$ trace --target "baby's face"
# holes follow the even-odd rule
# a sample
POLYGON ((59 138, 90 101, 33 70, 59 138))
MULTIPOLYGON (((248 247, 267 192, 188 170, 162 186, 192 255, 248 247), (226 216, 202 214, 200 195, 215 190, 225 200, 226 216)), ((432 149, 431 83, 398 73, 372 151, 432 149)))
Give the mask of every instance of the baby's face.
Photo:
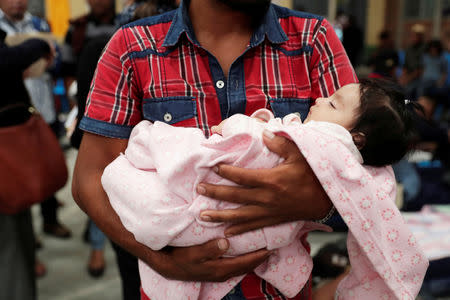
POLYGON ((338 124, 350 131, 354 127, 360 104, 360 95, 359 84, 348 84, 338 90, 331 96, 327 98, 318 98, 313 106, 311 106, 310 111, 305 121, 305 123, 312 120, 317 121, 324 121, 338 124))

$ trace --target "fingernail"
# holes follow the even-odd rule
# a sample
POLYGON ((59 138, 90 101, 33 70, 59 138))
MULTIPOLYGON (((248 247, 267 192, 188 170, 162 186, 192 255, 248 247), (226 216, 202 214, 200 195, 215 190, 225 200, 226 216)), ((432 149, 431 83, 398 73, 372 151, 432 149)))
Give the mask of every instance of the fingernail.
POLYGON ((220 250, 227 250, 228 248, 228 244, 227 240, 223 239, 220 239, 218 242, 218 246, 220 250))
POLYGON ((273 139, 275 136, 276 135, 272 132, 266 129, 263 131, 263 135, 269 139, 273 139))
POLYGON ((210 221, 212 220, 211 216, 205 214, 201 214, 200 216, 203 221, 210 221))
POLYGON ((202 194, 200 195, 205 195, 206 193, 206 188, 202 185, 198 185, 197 188, 197 193, 202 194))
POLYGON ((218 166, 214 166, 213 169, 214 172, 218 174, 219 172, 219 167, 218 166))
POLYGON ((226 238, 230 238, 234 236, 234 234, 230 232, 226 232, 225 235, 226 238))

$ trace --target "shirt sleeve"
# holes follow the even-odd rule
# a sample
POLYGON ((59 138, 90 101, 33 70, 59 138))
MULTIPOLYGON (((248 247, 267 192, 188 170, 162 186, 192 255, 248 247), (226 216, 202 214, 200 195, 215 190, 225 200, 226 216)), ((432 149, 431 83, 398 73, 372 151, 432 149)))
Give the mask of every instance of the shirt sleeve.
POLYGON ((102 54, 98 63, 87 100, 85 114, 80 124, 80 129, 103 136, 117 138, 128 139, 132 129, 136 124, 142 120, 141 107, 141 97, 139 91, 131 57, 127 47, 126 31, 120 29, 110 40, 102 54))
POLYGON ((319 97, 328 97, 341 87, 347 84, 358 82, 356 75, 350 62, 343 46, 329 22, 325 18, 314 33, 313 42, 313 53, 311 59, 311 77, 312 99, 316 99, 319 97))

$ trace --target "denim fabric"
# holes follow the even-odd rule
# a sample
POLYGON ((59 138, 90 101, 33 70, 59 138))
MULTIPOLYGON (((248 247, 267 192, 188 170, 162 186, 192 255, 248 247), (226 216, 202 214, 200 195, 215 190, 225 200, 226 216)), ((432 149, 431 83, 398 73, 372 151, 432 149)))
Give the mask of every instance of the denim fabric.
POLYGON ((296 113, 300 114, 300 118, 304 121, 309 112, 312 100, 310 99, 304 99, 282 98, 272 99, 271 98, 270 103, 271 107, 274 113, 275 117, 279 117, 281 118, 291 113, 296 113))
POLYGON ((168 124, 172 124, 188 119, 195 117, 197 114, 195 98, 193 97, 169 97, 165 98, 144 99, 143 106, 143 112, 145 119, 149 120, 153 122, 158 121, 164 122, 168 124), (168 115, 171 119, 165 119, 168 115))
POLYGON ((222 300, 246 300, 246 299, 243 294, 240 283, 230 291, 222 300))
POLYGON ((405 204, 411 203, 418 195, 421 189, 421 180, 418 173, 413 164, 409 162, 405 159, 402 160, 392 166, 395 174, 396 180, 401 183, 404 187, 404 200, 405 204))
POLYGON ((92 249, 96 250, 100 250, 104 249, 105 243, 106 238, 104 234, 96 225, 91 219, 89 222, 89 236, 90 242, 92 249))

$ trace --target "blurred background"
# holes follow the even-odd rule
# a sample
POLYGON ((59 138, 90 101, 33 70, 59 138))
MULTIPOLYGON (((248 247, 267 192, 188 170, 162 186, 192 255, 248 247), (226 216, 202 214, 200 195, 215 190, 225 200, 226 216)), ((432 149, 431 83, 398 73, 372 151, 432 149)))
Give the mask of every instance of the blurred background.
MULTIPOLYGON (((419 299, 450 299, 450 108, 450 0, 276 0, 272 2, 297 10, 325 16, 333 25, 358 75, 396 80, 404 87, 409 99, 422 104, 425 112, 416 120, 420 135, 418 147, 394 167, 398 186, 397 204, 425 251, 431 262, 419 299)), ((0 18, 0 28, 10 35, 40 31, 49 33, 56 46, 56 60, 53 66, 38 76, 49 75, 37 85, 50 87, 50 102, 46 104, 32 103, 43 113, 47 111, 46 121, 51 125, 63 149, 70 175, 72 172, 81 136, 76 126, 84 109, 84 103, 97 60, 106 42, 120 24, 145 16, 145 11, 135 16, 135 8, 130 5, 133 1, 111 0, 97 12, 94 8, 96 0, 28 0, 26 11, 39 19, 41 23, 12 29, 0 18), (80 39, 80 29, 84 36, 80 39)), ((68 183, 49 201, 47 207, 35 205, 32 210, 38 260, 35 267, 35 275, 38 279, 38 297, 46 300, 121 299, 121 283, 116 264, 116 257, 104 236, 76 205, 70 195, 70 177, 68 183)), ((332 218, 334 233, 312 233, 309 238, 316 267, 313 274, 315 285, 320 286, 345 272, 348 264, 345 242, 347 228, 339 215, 332 218)), ((169 1, 146 14, 160 13, 176 7, 178 1, 169 1)))

